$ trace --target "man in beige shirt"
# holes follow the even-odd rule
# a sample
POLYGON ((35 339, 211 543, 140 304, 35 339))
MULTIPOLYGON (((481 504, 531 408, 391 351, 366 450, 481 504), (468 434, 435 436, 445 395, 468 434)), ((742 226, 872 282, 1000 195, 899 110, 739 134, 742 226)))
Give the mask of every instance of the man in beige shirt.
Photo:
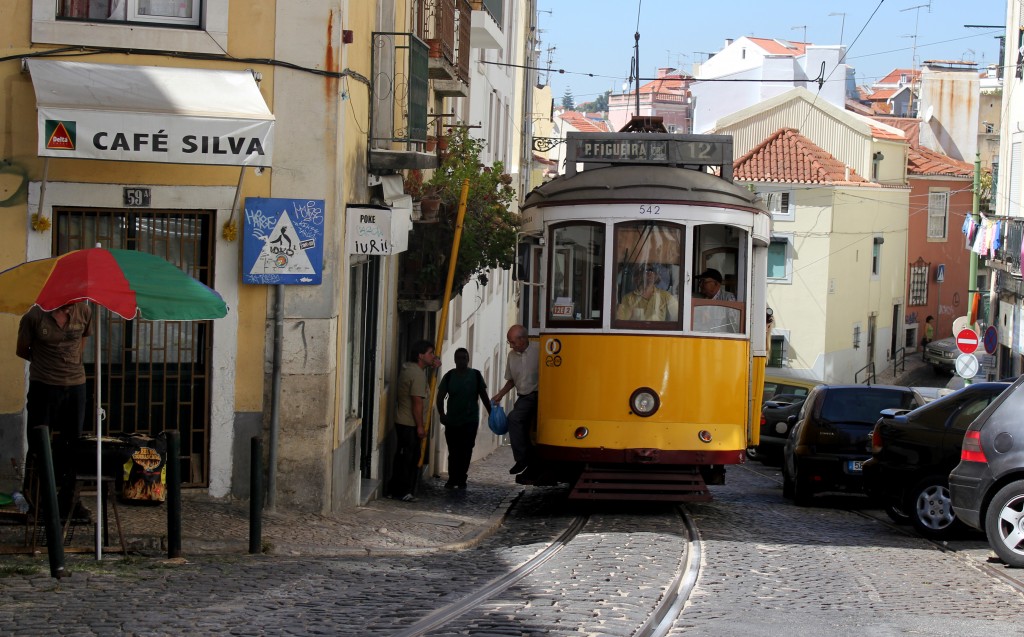
POLYGON ((521 473, 527 468, 532 456, 532 445, 529 434, 535 424, 537 413, 537 394, 539 371, 539 346, 529 340, 526 328, 522 325, 516 324, 507 331, 507 341, 511 349, 507 358, 505 374, 506 383, 491 399, 492 404, 497 404, 511 389, 516 388, 517 397, 514 407, 507 417, 510 441, 515 461, 514 465, 510 470, 511 475, 521 473))

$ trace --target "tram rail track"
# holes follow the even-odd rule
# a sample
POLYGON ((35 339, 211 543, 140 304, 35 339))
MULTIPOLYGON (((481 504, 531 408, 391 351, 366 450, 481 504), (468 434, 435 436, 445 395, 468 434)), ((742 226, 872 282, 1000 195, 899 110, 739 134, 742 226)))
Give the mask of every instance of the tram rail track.
MULTIPOLYGON (((398 637, 418 637, 426 635, 468 615, 522 581, 565 550, 584 530, 591 519, 590 514, 582 514, 575 517, 561 534, 546 547, 531 558, 509 572, 489 582, 474 592, 429 614, 403 630, 394 634, 398 637)), ((644 622, 632 633, 633 637, 662 637, 668 633, 694 588, 698 579, 701 560, 701 551, 699 534, 691 517, 684 507, 676 506, 674 511, 680 517, 685 535, 685 549, 680 556, 679 563, 671 581, 644 622)))

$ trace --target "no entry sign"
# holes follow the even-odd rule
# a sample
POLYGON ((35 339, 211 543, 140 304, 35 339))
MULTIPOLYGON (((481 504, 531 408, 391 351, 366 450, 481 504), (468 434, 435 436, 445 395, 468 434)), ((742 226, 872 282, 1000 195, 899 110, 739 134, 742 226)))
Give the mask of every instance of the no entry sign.
POLYGON ((956 334, 956 344, 959 350, 965 354, 971 354, 975 352, 979 345, 979 337, 972 329, 963 329, 956 334))

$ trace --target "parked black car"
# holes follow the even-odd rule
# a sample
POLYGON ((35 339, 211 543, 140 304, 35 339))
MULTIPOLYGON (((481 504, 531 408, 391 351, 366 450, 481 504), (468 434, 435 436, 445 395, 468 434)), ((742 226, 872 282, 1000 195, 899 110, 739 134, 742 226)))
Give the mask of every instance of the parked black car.
POLYGON ((989 544, 1004 562, 1013 567, 1024 567, 1024 376, 1022 376, 989 405, 969 427, 962 443, 960 463, 950 472, 949 483, 954 513, 966 524, 985 531, 989 544))
POLYGON ((759 442, 754 457, 763 463, 776 462, 781 459, 789 432, 795 419, 789 417, 797 416, 807 396, 792 394, 775 395, 771 400, 766 401, 762 407, 759 442))
POLYGON ((811 391, 798 416, 792 418, 796 422, 785 445, 783 467, 783 496, 793 498, 797 505, 808 505, 813 495, 825 492, 837 492, 863 493, 862 465, 870 456, 871 432, 883 409, 914 409, 924 404, 924 400, 910 387, 849 385, 820 385, 811 391))
POLYGON ((921 535, 935 539, 947 537, 962 529, 951 507, 949 492, 949 472, 959 463, 962 442, 967 428, 994 399, 1008 387, 1010 383, 976 383, 938 399, 910 412, 884 410, 872 433, 872 457, 863 465, 865 489, 869 495, 880 503, 895 521, 905 515, 921 535))

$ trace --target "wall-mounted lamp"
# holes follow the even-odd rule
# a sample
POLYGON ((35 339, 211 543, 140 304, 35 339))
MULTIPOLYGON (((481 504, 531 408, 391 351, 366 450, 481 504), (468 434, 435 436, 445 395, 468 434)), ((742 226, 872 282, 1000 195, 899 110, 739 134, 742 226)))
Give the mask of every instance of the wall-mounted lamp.
POLYGON ((884 244, 884 238, 882 237, 874 237, 873 241, 875 245, 879 245, 884 244))
POLYGON ((876 161, 881 161, 885 158, 884 157, 883 153, 880 151, 873 153, 873 160, 876 161))

